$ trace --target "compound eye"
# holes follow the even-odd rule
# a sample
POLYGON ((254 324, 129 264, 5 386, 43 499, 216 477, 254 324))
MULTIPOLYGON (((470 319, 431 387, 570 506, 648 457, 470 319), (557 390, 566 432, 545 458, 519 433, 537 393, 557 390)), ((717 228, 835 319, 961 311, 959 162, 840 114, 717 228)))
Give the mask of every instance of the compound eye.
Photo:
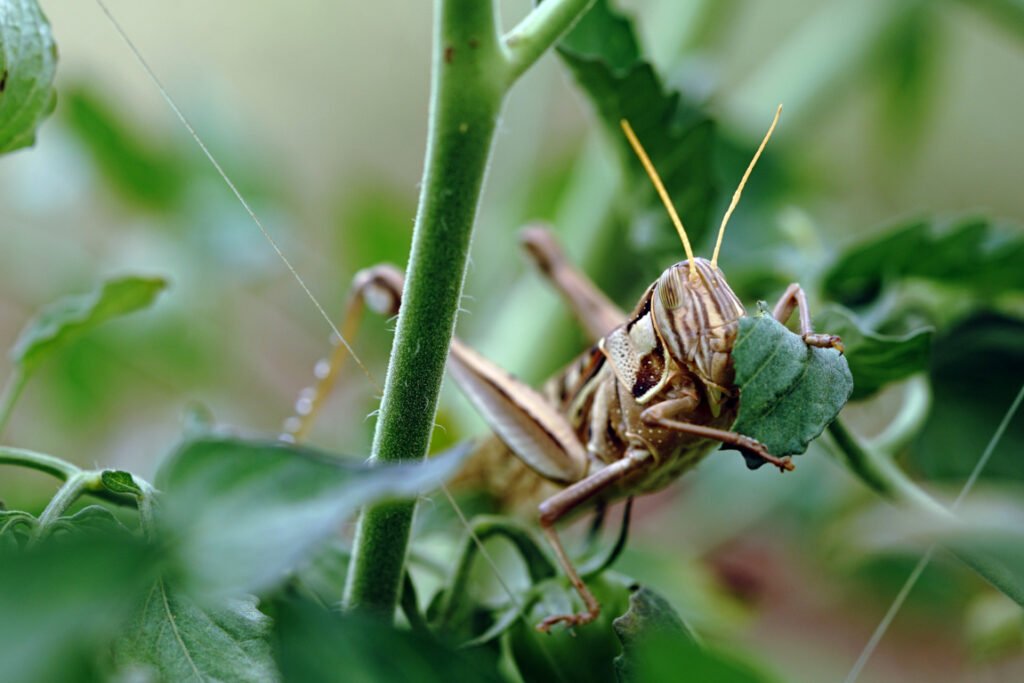
POLYGON ((682 268, 678 266, 672 266, 663 273, 659 281, 658 288, 658 293, 662 304, 668 310, 674 310, 680 308, 685 302, 685 291, 686 285, 685 280, 686 276, 683 272, 682 268))

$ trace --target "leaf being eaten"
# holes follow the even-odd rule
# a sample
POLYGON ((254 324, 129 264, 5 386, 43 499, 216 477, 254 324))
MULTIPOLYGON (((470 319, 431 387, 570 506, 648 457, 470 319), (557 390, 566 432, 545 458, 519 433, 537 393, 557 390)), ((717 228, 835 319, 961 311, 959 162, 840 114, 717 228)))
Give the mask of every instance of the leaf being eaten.
POLYGON ((801 338, 774 319, 763 303, 759 303, 759 313, 741 319, 739 333, 733 352, 736 373, 735 382, 740 390, 740 409, 733 430, 759 440, 773 454, 779 456, 800 454, 834 420, 853 392, 853 379, 845 357, 836 350, 810 347, 801 338))

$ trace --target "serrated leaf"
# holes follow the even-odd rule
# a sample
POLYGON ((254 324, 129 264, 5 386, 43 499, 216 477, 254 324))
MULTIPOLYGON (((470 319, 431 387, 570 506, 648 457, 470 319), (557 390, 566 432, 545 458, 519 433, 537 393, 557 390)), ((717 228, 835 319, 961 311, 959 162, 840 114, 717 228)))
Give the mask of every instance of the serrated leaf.
POLYGON ((11 361, 20 367, 25 374, 30 373, 49 355, 112 318, 130 313, 149 306, 166 286, 166 281, 161 278, 149 277, 126 276, 106 281, 99 289, 87 294, 65 297, 45 307, 22 331, 10 352, 11 361))
POLYGON ((269 636, 271 623, 269 618, 257 609, 255 598, 250 596, 225 600, 216 607, 201 605, 163 579, 156 582, 114 647, 115 664, 131 670, 142 669, 156 675, 155 680, 172 681, 277 681, 279 677, 272 657, 269 636))
POLYGON ((848 309, 837 306, 826 308, 815 320, 815 329, 842 337, 845 349, 844 353, 854 380, 854 389, 850 400, 861 400, 869 397, 889 383, 901 380, 928 369, 932 338, 935 331, 931 328, 921 328, 903 335, 883 335, 865 328, 848 309))
POLYGON ((690 630, 667 601, 649 588, 639 587, 630 594, 628 611, 614 621, 614 629, 622 644, 622 654, 615 658, 616 675, 619 683, 641 683, 679 679, 684 671, 686 680, 722 683, 762 683, 776 679, 752 664, 738 659, 726 653, 701 647, 690 630))
POLYGON ((0 6, 0 154, 33 145, 40 122, 53 111, 56 101, 56 93, 52 86, 56 69, 57 49, 49 24, 35 0, 5 0, 0 6))
POLYGON ((337 532, 341 523, 363 505, 387 498, 409 498, 437 487, 457 471, 468 449, 460 449, 422 463, 375 466, 342 462, 329 454, 276 442, 263 442, 203 437, 186 443, 164 463, 158 475, 158 487, 163 491, 158 522, 175 545, 178 559, 197 592, 235 594, 253 592, 275 585, 308 560, 309 554, 337 532))
POLYGON ((1024 237, 996 227, 985 219, 964 219, 950 225, 928 220, 914 221, 884 232, 874 238, 850 247, 838 257, 824 276, 823 287, 828 297, 849 305, 860 304, 877 298, 885 283, 910 278, 923 279, 945 287, 989 296, 1014 292, 1024 292, 1024 237))
POLYGON ((763 304, 759 304, 759 313, 741 318, 739 333, 733 351, 736 384, 740 389, 740 409, 733 430, 757 439, 773 454, 779 456, 803 453, 809 444, 833 421, 853 393, 853 381, 847 361, 837 350, 809 347, 803 340, 772 317, 763 304))
MULTIPOLYGON (((591 100, 636 184, 649 188, 649 181, 620 127, 620 120, 627 119, 653 162, 687 227, 692 241, 699 242, 707 228, 717 193, 712 161, 715 135, 713 122, 700 110, 684 99, 680 93, 667 89, 651 64, 644 60, 632 21, 612 8, 608 0, 597 0, 558 45, 556 49, 591 100)), ((650 193, 652 203, 658 200, 650 193)))

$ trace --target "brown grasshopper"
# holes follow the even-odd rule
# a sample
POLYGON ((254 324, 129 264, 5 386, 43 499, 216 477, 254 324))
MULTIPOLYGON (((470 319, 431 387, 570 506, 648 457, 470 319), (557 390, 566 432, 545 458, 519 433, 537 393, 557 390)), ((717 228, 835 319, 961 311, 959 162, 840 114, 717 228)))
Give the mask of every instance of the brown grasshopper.
MULTIPOLYGON (((550 616, 537 626, 543 632, 560 622, 579 626, 595 619, 601 609, 565 552, 554 527, 559 520, 585 505, 602 503, 660 490, 692 467, 722 443, 743 453, 752 468, 768 462, 783 470, 794 469, 789 459, 775 457, 754 439, 729 430, 740 407, 731 354, 744 308, 716 264, 724 229, 748 177, 778 121, 779 111, 749 166, 722 221, 712 259, 694 258, 685 230, 645 152, 626 121, 623 128, 658 191, 682 239, 688 258, 670 267, 648 288, 630 315, 619 310, 587 278, 568 263, 550 232, 537 228, 524 230, 523 243, 531 261, 565 298, 595 344, 547 382, 541 391, 531 388, 455 337, 451 346, 448 370, 509 451, 540 476, 564 488, 539 505, 540 524, 562 567, 587 607, 582 613, 550 616)), ((354 280, 344 327, 349 330, 365 305, 384 315, 398 314, 404 277, 396 267, 382 264, 359 272, 354 280)), ((783 324, 797 308, 803 340, 811 346, 842 348, 838 337, 813 333, 804 291, 795 283, 788 287, 773 312, 783 324)), ((292 422, 293 437, 300 438, 309 420, 292 422)))

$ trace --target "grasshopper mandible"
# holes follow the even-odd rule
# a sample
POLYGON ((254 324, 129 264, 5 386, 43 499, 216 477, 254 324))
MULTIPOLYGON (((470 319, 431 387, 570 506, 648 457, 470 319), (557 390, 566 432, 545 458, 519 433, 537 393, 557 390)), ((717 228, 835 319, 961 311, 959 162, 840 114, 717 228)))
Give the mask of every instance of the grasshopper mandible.
MULTIPOLYGON (((537 391, 514 377, 454 337, 448 363, 450 373, 510 453, 542 477, 564 488, 539 505, 539 524, 586 608, 582 613, 550 616, 536 627, 543 632, 560 623, 583 625, 597 618, 601 607, 580 577, 555 531, 556 522, 582 506, 631 497, 664 488, 722 443, 744 454, 751 469, 768 462, 783 471, 794 469, 789 459, 772 456, 759 441, 729 430, 738 413, 740 397, 733 380, 732 350, 745 309, 716 265, 724 229, 745 184, 778 121, 781 106, 744 175, 722 220, 712 260, 694 257, 686 232, 651 162, 627 122, 622 122, 624 131, 643 164, 682 239, 687 259, 668 268, 646 291, 631 313, 620 312, 587 278, 568 263, 550 232, 536 227, 523 232, 524 248, 541 273, 565 298, 595 343, 537 391)), ((387 316, 398 314, 404 277, 396 267, 380 264, 355 275, 344 328, 352 328, 364 305, 387 316)), ((798 309, 801 334, 807 345, 843 349, 839 337, 813 333, 804 291, 795 283, 788 287, 773 311, 783 324, 798 309)), ((292 422, 293 437, 300 438, 309 420, 292 422)))

